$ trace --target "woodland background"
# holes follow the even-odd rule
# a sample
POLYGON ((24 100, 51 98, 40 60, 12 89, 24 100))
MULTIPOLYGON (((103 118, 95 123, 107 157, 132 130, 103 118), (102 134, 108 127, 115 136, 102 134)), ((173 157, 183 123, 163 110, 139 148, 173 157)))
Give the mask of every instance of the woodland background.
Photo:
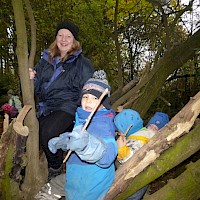
MULTIPOLYGON (((12 181, 5 171, 0 175, 2 199, 30 199, 26 196, 32 196, 44 182, 43 172, 40 167, 42 163, 38 145, 38 125, 35 116, 33 89, 33 84, 28 77, 28 67, 33 67, 40 58, 42 50, 48 47, 55 37, 55 28, 58 22, 67 19, 73 20, 80 27, 80 40, 85 56, 91 59, 96 69, 105 69, 112 89, 112 106, 115 111, 119 105, 125 108, 132 108, 138 111, 146 122, 157 111, 166 112, 172 118, 198 93, 200 88, 200 14, 199 10, 200 4, 198 0, 183 1, 151 0, 110 0, 104 1, 92 0, 82 0, 78 1, 70 0, 62 1, 41 0, 25 1, 19 0, 7 1, 1 0, 0 17, 0 47, 0 106, 7 101, 6 92, 11 88, 15 90, 25 105, 31 105, 32 109, 25 118, 24 123, 29 129, 29 134, 26 145, 26 151, 27 163, 25 168, 25 176, 22 181, 12 181), (13 192, 13 188, 17 188, 17 192, 13 192)), ((186 120, 190 122, 187 128, 182 130, 180 137, 189 132, 200 112, 198 106, 194 112, 191 108, 184 110, 186 120), (187 117, 191 110, 196 119, 187 117)), ((174 164, 172 174, 181 174, 184 170, 178 170, 177 166, 182 162, 181 169, 183 169, 186 161, 199 160, 199 151, 200 147, 198 143, 194 151, 179 163, 174 164)), ((178 119, 169 127, 172 133, 177 126, 178 119)), ((196 190, 191 199, 199 199, 200 195, 196 190)), ((127 194, 125 190, 127 181, 123 180, 124 188, 115 195, 121 192, 127 194)), ((157 180, 155 184, 158 189, 162 182, 157 180)), ((166 199, 178 199, 178 197, 169 198, 166 194, 166 199)), ((4 170, 7 165, 4 157, 4 170)), ((188 199, 186 193, 182 198, 188 199)), ((10 148, 5 148, 6 154, 10 148)), ((169 148, 162 148, 162 152, 169 148)), ((128 170, 135 166, 128 166, 128 170)), ((164 173, 157 177, 164 177, 164 173)), ((144 185, 150 182, 144 181, 144 185)), ((24 169, 21 165, 20 170, 24 169)), ((3 146, 3 137, 1 147, 3 146)))

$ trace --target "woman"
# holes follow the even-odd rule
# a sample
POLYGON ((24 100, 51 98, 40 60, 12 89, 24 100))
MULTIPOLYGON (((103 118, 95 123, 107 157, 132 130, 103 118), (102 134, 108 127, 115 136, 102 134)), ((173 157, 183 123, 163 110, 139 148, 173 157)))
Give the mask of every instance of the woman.
POLYGON ((49 180, 61 172, 63 157, 63 153, 60 149, 55 155, 51 153, 48 148, 48 142, 51 138, 55 137, 64 132, 72 130, 76 108, 80 105, 80 96, 83 85, 93 74, 94 70, 90 61, 82 55, 82 50, 78 38, 79 29, 75 24, 70 21, 65 21, 58 24, 56 31, 56 36, 54 41, 47 50, 44 50, 42 57, 36 66, 34 71, 30 69, 30 79, 34 78, 35 94, 39 100, 37 107, 38 110, 37 115, 39 122, 39 127, 40 141, 46 156, 48 162, 49 176, 48 175, 49 180))

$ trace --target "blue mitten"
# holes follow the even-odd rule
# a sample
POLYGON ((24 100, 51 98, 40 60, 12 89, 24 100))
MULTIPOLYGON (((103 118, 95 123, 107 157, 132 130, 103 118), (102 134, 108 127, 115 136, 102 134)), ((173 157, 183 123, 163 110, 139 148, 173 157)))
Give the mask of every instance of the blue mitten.
POLYGON ((81 151, 87 146, 89 139, 89 133, 86 131, 82 132, 82 130, 83 126, 81 125, 77 126, 76 126, 71 133, 70 132, 68 136, 70 137, 70 138, 67 145, 67 148, 73 151, 81 151))
POLYGON ((63 151, 67 151, 68 147, 67 149, 67 144, 69 140, 69 133, 67 132, 64 133, 59 135, 59 137, 55 137, 49 140, 48 143, 48 147, 51 152, 55 154, 57 151, 57 149, 62 149, 63 151))

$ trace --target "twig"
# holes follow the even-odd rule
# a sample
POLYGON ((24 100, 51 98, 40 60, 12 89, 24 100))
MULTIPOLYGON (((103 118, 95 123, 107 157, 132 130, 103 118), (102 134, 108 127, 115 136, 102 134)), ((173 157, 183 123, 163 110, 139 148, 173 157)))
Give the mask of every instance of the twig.
MULTIPOLYGON (((93 115, 101 102, 104 97, 108 92, 108 88, 106 88, 98 100, 98 101, 92 111, 88 117, 84 126, 82 129, 82 132, 85 131, 93 115)), ((69 150, 64 160, 63 159, 63 163, 65 163, 71 154, 72 152, 73 151, 69 150)))
POLYGON ((128 132, 131 128, 133 125, 131 123, 130 125, 126 130, 124 134, 124 136, 126 136, 128 132))
POLYGON ((171 103, 167 101, 164 97, 160 96, 158 97, 165 103, 166 103, 167 106, 171 106, 171 103))

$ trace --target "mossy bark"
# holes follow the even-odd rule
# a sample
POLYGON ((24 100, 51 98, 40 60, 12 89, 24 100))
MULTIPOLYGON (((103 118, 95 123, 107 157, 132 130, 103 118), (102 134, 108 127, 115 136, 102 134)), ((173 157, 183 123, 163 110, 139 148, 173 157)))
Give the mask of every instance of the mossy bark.
POLYGON ((107 195, 105 199, 113 199, 119 194, 124 192, 135 177, 147 167, 154 162, 161 154, 174 145, 178 138, 189 132, 196 118, 199 114, 200 110, 200 92, 194 96, 182 110, 173 118, 171 120, 166 126, 159 131, 160 133, 156 134, 151 140, 138 151, 125 163, 124 163, 122 167, 118 169, 116 173, 114 182, 107 195))
POLYGON ((136 176, 130 183, 125 191, 121 193, 119 193, 117 197, 113 198, 115 200, 120 200, 128 198, 130 196, 138 190, 161 176, 168 171, 181 163, 199 150, 200 150, 200 133, 199 135, 200 129, 200 125, 196 127, 186 135, 185 135, 180 139, 176 142, 176 144, 163 153, 158 159, 145 170, 136 176))
POLYGON ((166 200, 172 199, 175 200, 198 200, 200 197, 200 159, 194 163, 189 163, 191 164, 187 165, 187 170, 186 170, 180 175, 175 179, 173 179, 169 180, 167 185, 166 185, 158 191, 151 195, 144 198, 144 200, 161 200, 159 199, 166 200))
POLYGON ((23 123, 29 128, 29 136, 27 140, 26 149, 27 160, 28 160, 25 173, 25 178, 22 186, 23 194, 23 198, 28 200, 32 198, 32 197, 46 181, 42 177, 43 172, 40 168, 39 147, 39 127, 35 112, 34 91, 34 84, 33 80, 30 80, 29 73, 29 67, 33 69, 34 59, 36 40, 36 31, 35 22, 31 5, 29 0, 21 1, 23 0, 12 0, 12 5, 14 14, 15 28, 16 26, 17 44, 16 53, 18 62, 20 79, 20 85, 21 85, 23 101, 24 105, 31 105, 32 107, 31 111, 27 115, 23 123), (26 26, 24 4, 25 4, 29 19, 31 28, 31 38, 32 38, 30 47, 28 46, 27 37, 27 31, 26 26), (31 52, 28 50, 31 49, 31 52))
POLYGON ((6 157, 5 164, 4 176, 2 178, 2 183, 1 181, 2 187, 2 195, 1 193, 2 199, 7 200, 19 200, 20 198, 20 192, 18 183, 14 182, 10 177, 10 173, 13 166, 13 164, 12 160, 14 152, 14 148, 13 148, 12 144, 9 144, 9 145, 6 157))

